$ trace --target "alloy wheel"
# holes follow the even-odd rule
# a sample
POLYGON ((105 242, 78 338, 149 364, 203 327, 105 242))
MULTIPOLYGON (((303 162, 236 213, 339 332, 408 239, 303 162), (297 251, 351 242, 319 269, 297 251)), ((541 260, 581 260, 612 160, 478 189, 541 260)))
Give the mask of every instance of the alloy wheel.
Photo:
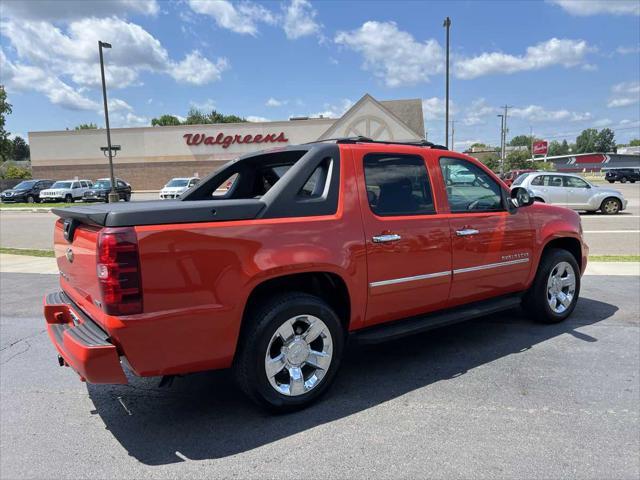
POLYGON ((331 365, 333 354, 333 342, 330 330, 324 322, 317 317, 305 314, 293 317, 285 321, 276 331, 270 339, 264 361, 265 371, 270 384, 277 392, 287 396, 297 396, 302 395, 316 388, 321 382, 331 365))
POLYGON ((552 270, 548 278, 547 285, 547 301, 552 311, 557 314, 562 314, 570 307, 575 297, 576 283, 576 274, 572 266, 567 262, 559 262, 552 270))
POLYGON ((619 208, 619 203, 616 199, 611 199, 606 201, 603 208, 607 214, 614 214, 618 212, 619 208))

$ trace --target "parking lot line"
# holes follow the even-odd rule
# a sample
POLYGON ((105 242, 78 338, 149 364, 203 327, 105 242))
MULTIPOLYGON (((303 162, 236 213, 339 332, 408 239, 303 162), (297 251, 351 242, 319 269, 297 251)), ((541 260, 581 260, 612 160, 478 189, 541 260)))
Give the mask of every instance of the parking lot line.
POLYGON ((586 230, 582 233, 587 233, 591 234, 596 233, 640 233, 640 230, 586 230))

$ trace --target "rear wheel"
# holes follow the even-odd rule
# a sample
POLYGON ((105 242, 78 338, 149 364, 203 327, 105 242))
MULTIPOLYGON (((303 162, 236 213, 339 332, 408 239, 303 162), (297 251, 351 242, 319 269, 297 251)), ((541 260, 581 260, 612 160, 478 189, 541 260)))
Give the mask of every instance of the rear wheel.
POLYGON ((602 213, 608 215, 618 214, 622 207, 621 201, 616 198, 606 198, 602 203, 600 208, 602 213))
POLYGON ((67 194, 65 197, 65 203, 73 203, 74 201, 73 196, 71 194, 67 194))
POLYGON ((626 177, 622 177, 620 180, 621 183, 625 183, 627 182, 627 178, 626 177))
POLYGON ((543 323, 557 323, 566 319, 573 311, 578 299, 580 288, 580 270, 576 260, 570 252, 562 249, 549 249, 542 258, 532 285, 524 298, 523 305, 528 315, 536 321, 543 323))
POLYGON ((131 197, 131 194, 127 193, 124 196, 124 200, 125 202, 129 202, 131 197))
POLYGON ((615 183, 615 180, 608 180, 608 182, 612 184, 615 183))
POLYGON ((344 333, 341 323, 334 311, 320 298, 302 293, 292 293, 277 297, 265 303, 247 316, 245 330, 240 341, 233 367, 234 376, 241 389, 255 402, 268 409, 281 412, 290 411, 306 407, 315 401, 328 389, 338 369, 344 345, 344 333))
POLYGON ((27 203, 35 203, 35 199, 33 195, 28 195, 26 199, 27 201, 27 203))

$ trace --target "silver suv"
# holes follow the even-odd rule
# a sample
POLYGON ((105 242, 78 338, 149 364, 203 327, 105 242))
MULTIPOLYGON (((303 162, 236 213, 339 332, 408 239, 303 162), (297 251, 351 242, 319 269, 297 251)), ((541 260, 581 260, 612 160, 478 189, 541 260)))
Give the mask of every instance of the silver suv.
POLYGON ((612 188, 593 185, 578 175, 552 172, 533 172, 523 174, 514 181, 512 187, 525 187, 531 191, 536 201, 564 206, 574 210, 589 211, 600 211, 605 214, 616 214, 625 209, 627 205, 622 193, 612 188))

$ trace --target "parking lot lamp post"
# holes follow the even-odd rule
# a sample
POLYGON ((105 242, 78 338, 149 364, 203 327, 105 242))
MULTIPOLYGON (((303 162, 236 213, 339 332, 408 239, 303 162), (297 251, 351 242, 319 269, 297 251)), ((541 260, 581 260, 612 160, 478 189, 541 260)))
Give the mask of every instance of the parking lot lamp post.
POLYGON ((500 174, 503 175, 504 173, 504 143, 505 139, 504 132, 504 115, 500 114, 496 116, 501 118, 500 141, 500 174))
POLYGON ((111 189, 108 196, 109 203, 118 201, 119 199, 115 189, 115 178, 113 164, 112 146, 111 143, 109 119, 105 77, 104 69, 103 48, 111 48, 111 44, 102 41, 98 41, 100 62, 102 84, 105 119, 107 138, 107 145, 109 162, 110 172, 111 189))
POLYGON ((450 34, 451 19, 447 16, 442 26, 446 28, 446 73, 445 114, 445 145, 448 149, 449 145, 449 56, 450 34))

